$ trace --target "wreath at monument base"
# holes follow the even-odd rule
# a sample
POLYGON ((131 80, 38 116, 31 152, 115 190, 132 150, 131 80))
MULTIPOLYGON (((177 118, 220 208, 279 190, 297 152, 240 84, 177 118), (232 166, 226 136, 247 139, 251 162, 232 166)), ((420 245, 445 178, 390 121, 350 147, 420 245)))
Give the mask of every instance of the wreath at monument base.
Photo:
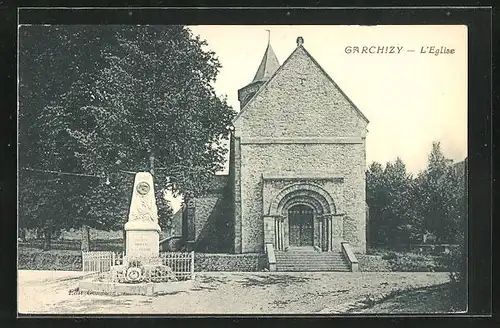
POLYGON ((144 281, 145 271, 144 265, 139 261, 137 260, 131 260, 128 264, 126 269, 125 272, 125 281, 127 282, 136 283, 144 281))
POLYGON ((130 267, 127 269, 126 276, 127 280, 130 282, 141 282, 143 279, 143 270, 140 269, 142 268, 134 267, 130 267))
POLYGON ((171 267, 161 264, 143 264, 137 260, 132 260, 123 267, 114 269, 112 273, 117 281, 121 283, 132 283, 151 282, 156 283, 165 282, 178 281, 175 273, 171 267))

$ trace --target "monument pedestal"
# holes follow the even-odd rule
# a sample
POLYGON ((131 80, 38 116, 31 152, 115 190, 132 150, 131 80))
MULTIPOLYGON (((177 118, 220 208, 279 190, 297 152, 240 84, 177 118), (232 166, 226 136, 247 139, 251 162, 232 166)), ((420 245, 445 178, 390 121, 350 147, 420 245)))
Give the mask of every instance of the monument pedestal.
POLYGON ((159 236, 160 228, 157 223, 151 223, 137 222, 129 222, 125 225, 126 235, 126 250, 125 254, 128 258, 139 257, 143 258, 148 257, 159 257, 159 236))

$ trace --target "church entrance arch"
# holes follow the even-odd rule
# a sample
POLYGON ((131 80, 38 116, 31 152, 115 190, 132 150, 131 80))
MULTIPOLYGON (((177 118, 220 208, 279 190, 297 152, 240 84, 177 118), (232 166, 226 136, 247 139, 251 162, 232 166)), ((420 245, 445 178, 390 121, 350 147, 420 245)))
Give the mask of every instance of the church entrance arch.
POLYGON ((266 243, 272 242, 277 250, 285 250, 291 247, 316 247, 324 251, 329 251, 333 249, 335 244, 340 244, 342 236, 341 215, 337 214, 333 199, 327 191, 317 184, 305 182, 301 182, 292 184, 284 188, 274 196, 264 216, 264 227, 266 243))

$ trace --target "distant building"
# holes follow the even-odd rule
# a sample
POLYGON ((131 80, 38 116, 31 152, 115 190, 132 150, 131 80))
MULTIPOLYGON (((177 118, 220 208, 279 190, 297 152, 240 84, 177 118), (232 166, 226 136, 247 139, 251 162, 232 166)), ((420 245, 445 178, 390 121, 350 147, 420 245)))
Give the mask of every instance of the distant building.
POLYGON ((198 251, 246 253, 264 252, 265 244, 272 244, 276 250, 310 247, 323 251, 340 251, 340 242, 347 241, 356 252, 366 253, 366 215, 365 190, 366 147, 365 142, 368 120, 321 67, 304 47, 302 38, 298 38, 296 48, 281 66, 269 43, 252 82, 237 91, 242 110, 233 122, 234 128, 230 138, 229 175, 215 175, 209 192, 192 199, 186 199, 182 210, 182 236, 198 251))

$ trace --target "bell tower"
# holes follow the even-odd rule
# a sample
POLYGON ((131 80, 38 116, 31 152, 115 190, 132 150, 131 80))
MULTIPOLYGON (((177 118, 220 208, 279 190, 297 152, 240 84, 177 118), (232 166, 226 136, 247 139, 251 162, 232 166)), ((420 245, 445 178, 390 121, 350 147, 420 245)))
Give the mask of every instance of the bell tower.
POLYGON ((268 37, 268 43, 262 59, 252 82, 244 87, 238 90, 238 99, 240 102, 240 110, 245 106, 252 97, 259 89, 276 71, 280 67, 278 60, 270 43, 270 32, 271 31, 267 30, 269 34, 268 37))

